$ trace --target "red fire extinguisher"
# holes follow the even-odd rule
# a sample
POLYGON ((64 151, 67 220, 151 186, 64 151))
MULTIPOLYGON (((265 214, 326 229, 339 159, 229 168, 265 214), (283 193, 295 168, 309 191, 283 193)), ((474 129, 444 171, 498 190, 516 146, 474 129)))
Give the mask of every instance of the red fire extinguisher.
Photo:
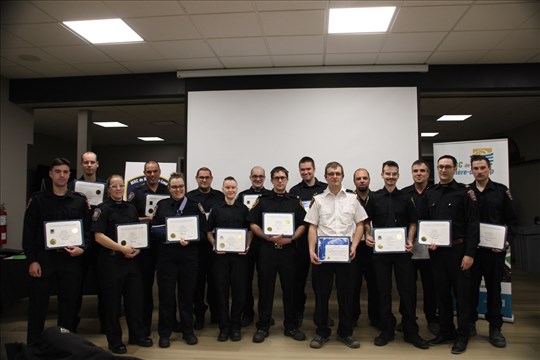
POLYGON ((0 204, 0 247, 1 247, 7 243, 7 212, 5 208, 5 207, 4 203, 0 204))

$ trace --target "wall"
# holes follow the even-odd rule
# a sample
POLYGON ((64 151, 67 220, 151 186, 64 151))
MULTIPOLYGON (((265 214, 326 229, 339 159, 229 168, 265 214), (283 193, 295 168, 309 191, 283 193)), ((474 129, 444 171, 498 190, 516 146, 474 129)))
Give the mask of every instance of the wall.
POLYGON ((0 160, 1 165, 0 178, 0 202, 5 203, 8 214, 8 242, 5 248, 22 248, 22 229, 24 214, 26 206, 27 162, 27 146, 32 143, 33 135, 33 116, 8 100, 9 88, 9 83, 6 79, 1 78, 0 104, 0 160))

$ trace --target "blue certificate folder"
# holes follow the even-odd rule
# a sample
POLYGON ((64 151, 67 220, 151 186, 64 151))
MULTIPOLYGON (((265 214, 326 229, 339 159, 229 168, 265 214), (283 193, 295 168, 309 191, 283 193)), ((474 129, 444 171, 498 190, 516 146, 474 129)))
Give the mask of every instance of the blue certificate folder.
POLYGON ((350 237, 342 236, 320 236, 317 240, 317 253, 318 257, 321 262, 350 262, 350 237))

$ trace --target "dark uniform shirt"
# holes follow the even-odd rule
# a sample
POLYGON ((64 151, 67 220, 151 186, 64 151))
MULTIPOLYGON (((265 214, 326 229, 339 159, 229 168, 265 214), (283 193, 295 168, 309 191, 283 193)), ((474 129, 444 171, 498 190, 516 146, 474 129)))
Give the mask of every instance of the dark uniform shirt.
POLYGON ((220 191, 214 189, 210 189, 210 192, 206 193, 201 192, 199 188, 190 191, 186 194, 189 198, 202 205, 206 213, 209 213, 213 206, 218 203, 224 200, 224 194, 220 191))
POLYGON ((474 191, 466 185, 453 180, 448 184, 437 184, 427 190, 424 196, 420 201, 420 219, 437 220, 451 220, 451 234, 452 240, 463 239, 466 244, 466 255, 474 257, 479 241, 479 218, 478 205, 474 191))
POLYGON ((476 181, 470 184, 471 188, 474 190, 478 200, 478 203, 480 222, 485 223, 499 225, 506 225, 509 229, 507 237, 507 242, 512 243, 515 227, 519 224, 512 204, 513 200, 510 191, 505 185, 489 180, 487 184, 482 192, 479 191, 476 185, 476 181))
POLYGON ((429 188, 429 185, 422 193, 418 193, 416 189, 414 184, 411 185, 401 189, 401 191, 405 193, 410 196, 413 200, 416 207, 418 207, 420 200, 424 195, 425 193, 429 188))
POLYGON ((135 206, 131 203, 124 201, 115 201, 109 198, 95 209, 92 218, 92 231, 102 233, 117 243, 117 231, 116 229, 118 224, 124 224, 139 223, 139 216, 135 206))
POLYGON ((236 199, 236 203, 243 204, 244 204, 244 195, 261 195, 272 191, 265 188, 257 189, 250 187, 250 188, 243 191, 239 193, 236 199))
POLYGON ((233 205, 229 205, 224 201, 213 206, 207 224, 207 231, 211 232, 218 228, 244 228, 249 230, 249 223, 247 218, 249 211, 245 205, 236 203, 236 201, 233 205))
POLYGON ((130 193, 128 197, 128 201, 134 204, 140 217, 146 217, 146 195, 149 194, 170 195, 167 186, 159 182, 155 193, 151 188, 150 188, 146 182, 135 188, 133 192, 130 193))
POLYGON ((373 228, 404 227, 408 228, 411 223, 416 223, 418 218, 416 208, 411 197, 406 193, 396 188, 393 192, 389 192, 385 187, 375 192, 370 192, 370 201, 366 204, 365 208, 372 223, 373 228))
POLYGON ((304 220, 306 212, 299 198, 295 195, 289 194, 291 193, 278 194, 272 191, 268 193, 260 196, 249 213, 248 217, 248 221, 257 225, 263 228, 263 213, 293 213, 294 221, 294 229, 296 230, 300 226, 304 225, 304 220))
POLYGON ((302 201, 308 201, 312 199, 315 194, 319 194, 323 192, 327 188, 327 184, 316 179, 315 185, 310 186, 302 180, 301 182, 291 188, 289 192, 294 195, 298 196, 302 201))
POLYGON ((44 221, 53 221, 82 220, 85 244, 89 241, 90 219, 90 208, 87 200, 84 194, 68 190, 66 194, 62 196, 56 195, 50 191, 37 192, 32 195, 28 203, 24 218, 23 239, 22 244, 29 265, 33 262, 40 261, 46 256, 45 245, 44 221))
MULTIPOLYGON (((169 198, 160 200, 157 204, 156 212, 152 221, 152 225, 161 225, 166 224, 166 220, 168 217, 185 216, 197 216, 198 218, 200 235, 199 236, 202 240, 205 233, 206 229, 206 218, 202 206, 188 197, 185 207, 181 211, 179 210, 183 200, 176 201, 171 197, 169 198)), ((163 238, 159 240, 165 241, 165 239, 163 238)))

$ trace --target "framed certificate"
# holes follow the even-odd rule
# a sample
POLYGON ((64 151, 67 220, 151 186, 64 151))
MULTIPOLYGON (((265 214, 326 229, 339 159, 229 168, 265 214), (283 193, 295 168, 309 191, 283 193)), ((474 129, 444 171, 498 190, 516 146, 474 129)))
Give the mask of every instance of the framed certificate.
POLYGON ((86 196, 90 205, 96 206, 102 203, 104 199, 105 191, 105 183, 95 182, 91 182, 76 180, 74 186, 74 191, 82 193, 86 196))
POLYGON ((257 199, 260 195, 261 194, 245 194, 247 195, 243 195, 243 204, 245 205, 251 210, 257 199))
POLYGON ((166 226, 167 230, 166 239, 167 242, 178 242, 182 239, 188 241, 199 241, 199 221, 198 216, 185 216, 183 217, 172 217, 166 218, 166 226))
POLYGON ((294 223, 294 213, 263 213, 263 219, 262 223, 263 227, 263 233, 270 236, 274 235, 293 236, 295 228, 294 223))
POLYGON ((44 222, 45 240, 45 249, 54 249, 63 248, 69 246, 79 246, 83 245, 83 233, 82 220, 71 220, 67 221, 58 221, 44 222))
POLYGON ((216 244, 216 251, 221 252, 241 253, 246 251, 247 243, 247 229, 216 228, 215 238, 216 244))
POLYGON ((507 230, 507 226, 496 225, 484 223, 480 223, 480 238, 479 247, 489 248, 503 250, 505 245, 507 230))
POLYGON ((316 249, 318 258, 320 262, 333 263, 346 263, 350 262, 350 237, 328 236, 319 236, 317 239, 316 249))
POLYGON ((125 246, 130 246, 134 248, 148 248, 148 223, 134 223, 132 224, 121 224, 117 225, 117 241, 120 245, 125 246))
POLYGON ((373 230, 375 243, 374 248, 374 253, 402 253, 406 252, 405 248, 406 242, 406 228, 404 227, 402 228, 376 228, 373 230))
POLYGON ((145 215, 148 216, 154 216, 155 208, 158 202, 163 199, 165 199, 171 197, 167 195, 147 194, 146 196, 145 215))
POLYGON ((418 234, 419 244, 426 245, 436 244, 438 246, 451 246, 451 220, 443 221, 425 221, 423 220, 418 222, 418 234))

